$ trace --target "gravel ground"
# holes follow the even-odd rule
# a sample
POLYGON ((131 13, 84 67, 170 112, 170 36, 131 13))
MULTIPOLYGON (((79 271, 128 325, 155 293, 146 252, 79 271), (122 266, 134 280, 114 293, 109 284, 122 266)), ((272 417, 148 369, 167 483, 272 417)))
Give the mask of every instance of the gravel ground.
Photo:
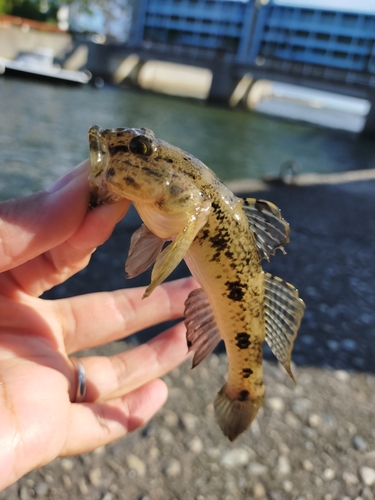
MULTIPOLYGON (((223 436, 215 421, 212 402, 226 375, 226 356, 220 349, 192 371, 187 363, 164 377, 170 389, 169 400, 163 409, 147 426, 116 442, 84 455, 60 459, 27 475, 0 494, 0 500, 39 498, 43 499, 142 500, 235 500, 239 499, 302 500, 375 500, 375 291, 375 253, 374 180, 340 185, 299 187, 285 186, 270 187, 267 192, 257 192, 255 196, 271 200, 281 208, 284 216, 291 223, 291 240, 287 256, 278 255, 264 268, 296 285, 308 306, 293 354, 297 383, 295 387, 266 348, 264 365, 267 390, 265 404, 249 430, 232 443, 223 436)), ((111 239, 95 253, 88 268, 47 295, 52 298, 99 290, 109 290, 125 286, 123 266, 130 235, 139 225, 133 211, 117 227, 111 239)), ((112 344, 93 351, 104 355, 118 352, 156 333, 159 328, 142 333, 134 340, 112 344)), ((125 284, 129 286, 146 284, 148 277, 142 276, 125 284)), ((182 266, 172 276, 186 275, 186 269, 182 266)))

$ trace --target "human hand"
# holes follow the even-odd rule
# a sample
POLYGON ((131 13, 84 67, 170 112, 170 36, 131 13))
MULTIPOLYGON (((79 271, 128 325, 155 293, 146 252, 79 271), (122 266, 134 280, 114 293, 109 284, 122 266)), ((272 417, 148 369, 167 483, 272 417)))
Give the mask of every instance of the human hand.
POLYGON ((78 351, 120 339, 151 325, 182 316, 185 298, 195 285, 191 279, 168 283, 158 287, 150 298, 142 302, 143 288, 91 294, 53 301, 38 299, 43 292, 60 283, 86 266, 93 251, 109 237, 115 225, 126 213, 130 202, 124 200, 112 205, 103 205, 87 213, 89 162, 84 162, 48 190, 19 200, 10 200, 0 205, 0 489, 4 488, 32 469, 43 465, 60 456, 86 452, 120 437, 142 425, 151 418, 166 400, 168 389, 160 377, 186 359, 185 328, 180 323, 147 343, 112 357, 91 356, 80 359, 86 373, 87 389, 83 402, 75 402, 78 381, 75 363, 69 356, 78 351))

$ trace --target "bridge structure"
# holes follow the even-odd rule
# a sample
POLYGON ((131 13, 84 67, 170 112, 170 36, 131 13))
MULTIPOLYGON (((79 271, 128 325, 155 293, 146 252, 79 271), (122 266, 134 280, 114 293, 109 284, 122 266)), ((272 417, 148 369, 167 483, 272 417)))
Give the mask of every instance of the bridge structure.
POLYGON ((209 98, 213 100, 227 101, 240 81, 247 75, 251 75, 251 82, 263 79, 280 81, 367 99, 372 103, 365 129, 375 131, 375 6, 370 8, 361 0, 350 3, 350 7, 343 7, 344 2, 338 2, 339 7, 330 7, 330 0, 311 0, 305 1, 289 0, 138 0, 128 44, 116 48, 117 56, 135 53, 138 57, 138 69, 145 61, 158 60, 209 68, 213 75, 209 98))

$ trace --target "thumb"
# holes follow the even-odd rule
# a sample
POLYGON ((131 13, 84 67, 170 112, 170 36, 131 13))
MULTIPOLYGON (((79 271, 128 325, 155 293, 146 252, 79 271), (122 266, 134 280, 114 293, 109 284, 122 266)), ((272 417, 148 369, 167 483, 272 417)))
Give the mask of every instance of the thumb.
POLYGON ((81 224, 87 211, 89 190, 88 181, 90 162, 86 160, 56 182, 45 191, 34 194, 30 196, 14 200, 9 200, 0 204, 0 272, 13 268, 58 245, 70 237, 78 228, 81 224))

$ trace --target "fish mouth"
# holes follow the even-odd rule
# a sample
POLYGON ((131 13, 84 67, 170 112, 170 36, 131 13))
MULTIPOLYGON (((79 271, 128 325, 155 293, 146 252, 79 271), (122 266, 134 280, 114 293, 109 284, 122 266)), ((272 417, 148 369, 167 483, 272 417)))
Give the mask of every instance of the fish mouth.
POLYGON ((88 134, 90 149, 91 173, 89 177, 89 182, 90 192, 89 203, 90 209, 103 203, 111 203, 117 200, 119 198, 109 194, 106 182, 106 173, 109 161, 109 155, 103 131, 98 125, 93 125, 89 130, 88 134))
POLYGON ((101 129, 98 125, 94 125, 89 129, 88 136, 89 134, 90 156, 92 170, 92 174, 95 177, 99 177, 99 175, 105 172, 108 162, 107 148, 104 142, 102 134, 103 129, 101 129))

